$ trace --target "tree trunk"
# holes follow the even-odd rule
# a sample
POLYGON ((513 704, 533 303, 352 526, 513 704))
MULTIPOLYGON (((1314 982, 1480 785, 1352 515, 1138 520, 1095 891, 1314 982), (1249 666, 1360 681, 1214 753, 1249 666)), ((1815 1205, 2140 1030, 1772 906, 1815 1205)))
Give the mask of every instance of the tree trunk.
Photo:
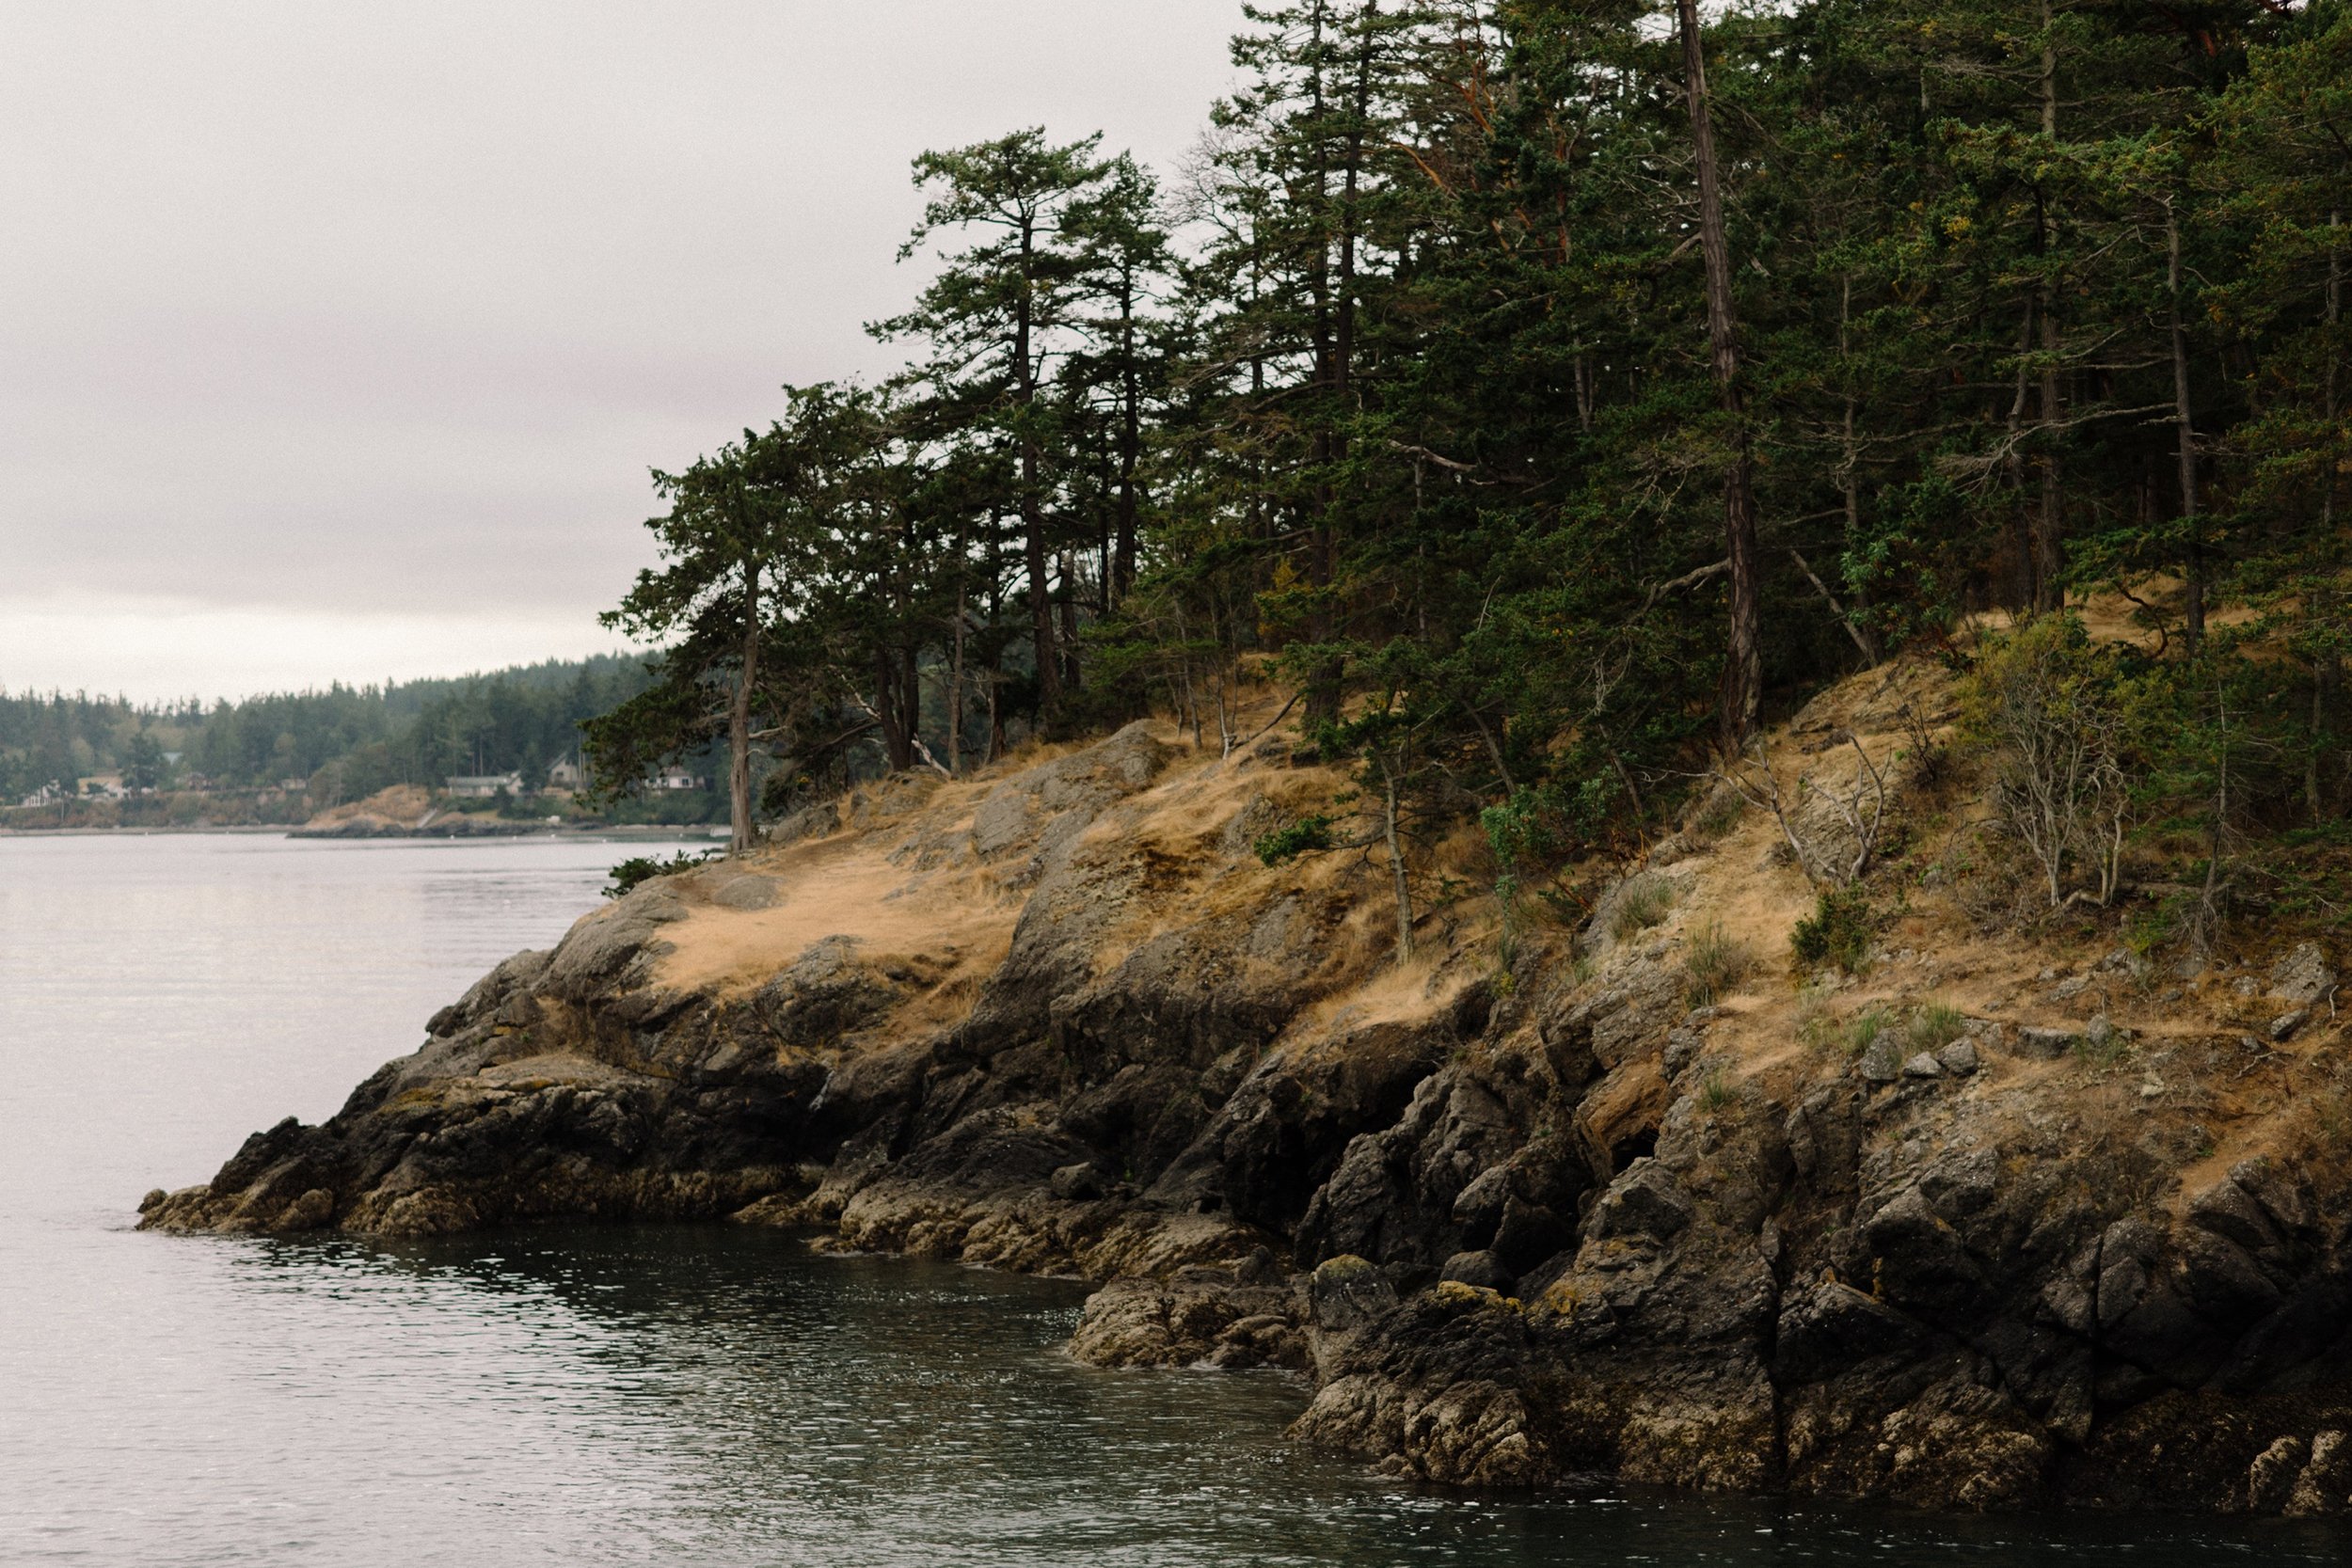
MULTIPOLYGON (((966 584, 960 565, 946 706, 946 734, 947 769, 952 776, 961 772, 965 648, 967 640, 966 584)), ((959 540, 959 556, 963 547, 959 540)))
POLYGON ((740 669, 730 709, 729 744, 730 855, 748 854, 754 844, 751 790, 751 713, 757 673, 760 623, 760 569, 756 561, 747 558, 743 563, 745 610, 740 669))
MULTIPOLYGON (((1323 86, 1323 39, 1327 24, 1327 7, 1317 0, 1311 17, 1310 116, 1316 132, 1313 175, 1315 190, 1315 256, 1310 280, 1311 301, 1311 338, 1314 381, 1323 405, 1316 409, 1309 460, 1321 476, 1339 457, 1330 425, 1335 416, 1341 380, 1334 345, 1331 238, 1328 229, 1329 172, 1324 158, 1322 135, 1326 106, 1323 86)), ((1328 642, 1334 630, 1329 611, 1320 594, 1332 583, 1336 557, 1333 513, 1337 496, 1327 479, 1319 477, 1311 494, 1313 515, 1309 531, 1308 578, 1318 595, 1308 618, 1308 637, 1317 643, 1328 642)), ((1336 720, 1339 713, 1339 680, 1326 662, 1310 673, 1304 718, 1309 726, 1336 720)))
MULTIPOLYGON (((2063 561, 2062 473, 2057 452, 2046 448, 2056 441, 2061 420, 2059 380, 2057 366, 2058 333, 2046 286, 2041 292, 2038 314, 2043 359, 2040 396, 2040 411, 2045 449, 2039 461, 2040 506, 2034 535, 2035 610, 2042 613, 2058 609, 2061 600, 2059 578, 2063 561)), ((2051 0, 2041 0, 2042 44, 2040 59, 2041 134, 2054 141, 2057 134, 2056 51, 2051 0)), ((2038 214, 2038 243, 2047 248, 2046 214, 2038 214)))
POLYGON ((1074 689, 1080 681, 1077 596, 1075 581, 1075 559, 1070 551, 1063 551, 1058 560, 1061 588, 1058 605, 1060 623, 1060 648, 1065 686, 1074 689))
POLYGON ((1724 499, 1730 611, 1720 701, 1720 739, 1726 754, 1737 754, 1756 729, 1760 716, 1760 581, 1749 436, 1740 379, 1740 364, 1728 251, 1695 0, 1677 0, 1700 198, 1701 240, 1706 273, 1709 341, 1720 403, 1731 424, 1733 454, 1724 478, 1724 499))
POLYGON ((919 735, 922 720, 922 687, 917 648, 911 644, 900 650, 899 691, 906 752, 903 760, 895 762, 894 766, 903 768, 911 768, 918 755, 928 755, 919 735))
POLYGON ((1123 282, 1120 294, 1120 331, 1123 372, 1120 446, 1116 537, 1104 600, 1107 608, 1117 608, 1132 587, 1136 568, 1139 501, 1136 486, 1140 450, 1140 390, 1136 359, 1136 326, 1133 280, 1123 282))
POLYGON ((2013 608, 2022 610, 2039 604, 2038 556, 2033 530, 2027 512, 2025 498, 2023 421, 2028 396, 2026 356, 2032 346, 2039 311, 2037 295, 2028 294, 2017 345, 2013 396, 2007 419, 2008 461, 2007 466, 2013 499, 2012 530, 2018 562, 2013 608))
MULTIPOLYGON (((2334 499, 2338 462, 2339 378, 2342 289, 2342 255, 2336 240, 2342 214, 2331 211, 2329 222, 2330 240, 2326 297, 2324 357, 2324 427, 2326 433, 2320 474, 2320 534, 2323 549, 2334 549, 2334 499)), ((2342 680, 2342 661, 2327 641, 2331 631, 2327 626, 2332 596, 2316 592, 2310 595, 2309 615, 2322 641, 2315 654, 2305 785, 2309 808, 2314 827, 2325 819, 2325 798, 2321 771, 2328 723, 2342 680)))
MULTIPOLYGON (((1861 537, 1861 510, 1858 475, 1859 451, 1855 430, 1856 399, 1850 380, 1843 404, 1840 484, 1849 550, 1857 547, 1861 537)), ((1868 664, 1876 665, 1883 656, 1875 628, 1848 618, 1833 598, 1829 600, 1868 664)), ((1851 313, 1851 276, 1841 279, 1839 350, 1849 376, 1852 373, 1848 332, 1851 313)), ((1856 610, 1866 609, 1870 601, 1865 590, 1856 587, 1856 610)))
POLYGON ((2165 210, 2168 259, 2169 325, 2177 435, 2177 466, 2181 510, 2185 534, 2185 651, 2192 659, 2199 654, 2205 629, 2205 593, 2204 565, 2199 516, 2199 491, 2185 328, 2181 308, 2182 270, 2181 235, 2174 204, 2168 199, 2165 210))
POLYGON ((1032 352, 1032 301, 1029 290, 1034 260, 1034 232, 1025 226, 1021 234, 1022 274, 1015 308, 1014 356, 1017 398, 1023 420, 1020 445, 1020 512, 1024 526, 1025 562, 1041 708, 1057 706, 1061 695, 1060 663, 1054 626, 1043 516, 1039 501, 1040 452, 1026 418, 1035 400, 1036 384, 1032 352))
POLYGON ((1386 756, 1379 756, 1378 761, 1384 783, 1384 837, 1392 870, 1397 934, 1394 960, 1401 967, 1413 957, 1413 914, 1408 879, 1398 832, 1398 784, 1386 756))

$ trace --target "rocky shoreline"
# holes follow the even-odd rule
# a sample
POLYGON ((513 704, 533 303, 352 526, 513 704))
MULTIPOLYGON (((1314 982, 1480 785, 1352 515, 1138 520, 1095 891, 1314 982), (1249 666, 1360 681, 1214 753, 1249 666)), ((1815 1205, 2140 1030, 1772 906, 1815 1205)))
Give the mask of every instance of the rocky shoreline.
MULTIPOLYGON (((1492 910, 1467 903, 1427 915, 1423 958, 1400 971, 1385 959, 1386 869, 1343 853, 1268 869, 1248 846, 1346 786, 1272 743, 1214 762, 1138 724, 1095 745, 978 782, 892 779, 790 825, 762 855, 656 880, 580 921, 554 950, 511 958, 430 1022, 424 1047, 372 1075, 327 1123, 257 1132, 207 1184, 147 1197, 142 1226, 175 1230, 421 1234, 559 1217, 708 1218, 806 1227, 823 1247, 903 1251, 1099 1281, 1071 1349, 1097 1363, 1295 1367, 1315 1386, 1296 1433, 1428 1481, 1519 1486, 1581 1475, 1977 1509, 2076 1504, 2322 1514, 2352 1502, 2352 1200, 2341 1157, 2352 1128, 2328 957, 2315 948, 2163 987, 2122 953, 2062 961, 1977 933, 1927 894, 1864 979, 1799 991, 1775 977, 1695 1006, 1689 955, 1704 920, 1763 951, 1809 903, 1765 822, 1669 840, 1578 929, 1540 932, 1499 966, 1492 910), (1945 1038, 1857 1029, 1933 999, 1950 1003, 1945 1038), (1640 879, 1673 895, 1656 921, 1626 914, 1640 879)), ((1891 753, 1899 717, 1849 692, 1836 723, 1891 753)))

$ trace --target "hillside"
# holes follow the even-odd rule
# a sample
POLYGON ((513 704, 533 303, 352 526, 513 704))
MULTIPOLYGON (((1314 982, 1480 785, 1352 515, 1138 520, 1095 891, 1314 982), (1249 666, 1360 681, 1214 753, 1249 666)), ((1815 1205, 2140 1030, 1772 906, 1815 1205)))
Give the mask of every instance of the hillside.
POLYGON ((1073 1348, 1096 1362, 1294 1366, 1315 1388, 1297 1433, 1433 1481, 1525 1485, 1598 1470, 1642 1481, 1988 1509, 2054 1501, 2318 1513, 2352 1497, 2352 1386, 2346 1380, 2348 1077, 2328 954, 2298 934, 2238 927, 2239 949, 2203 960, 2119 944, 2109 917, 2024 920, 1987 817, 1982 763, 1947 742, 1956 701, 1941 666, 1914 659, 1849 678, 1773 732, 1745 776, 1754 795, 1770 768, 1791 825, 1720 786, 1571 924, 1496 905, 1481 842, 1469 832, 1424 849, 1415 873, 1449 893, 1421 915, 1412 961, 1396 965, 1391 872, 1366 821, 1339 821, 1335 847, 1268 866, 1252 845, 1346 797, 1351 782, 1268 737, 1224 759, 1152 722, 956 781, 902 773, 801 813, 755 855, 654 880, 581 920, 554 950, 512 958, 430 1022, 425 1046, 372 1076, 327 1124, 257 1132, 207 1185, 147 1197, 146 1227, 408 1235, 562 1217, 712 1218, 806 1227, 819 1247, 900 1250, 1102 1281, 1073 1348), (1794 851, 1849 862, 1873 820, 1872 915, 1844 970, 1794 963, 1789 933, 1820 905, 1794 851))

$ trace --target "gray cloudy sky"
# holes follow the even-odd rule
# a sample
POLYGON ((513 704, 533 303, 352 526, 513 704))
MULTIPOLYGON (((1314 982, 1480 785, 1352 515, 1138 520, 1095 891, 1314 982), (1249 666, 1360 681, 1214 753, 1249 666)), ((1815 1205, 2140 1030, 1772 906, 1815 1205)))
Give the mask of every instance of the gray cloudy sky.
POLYGON ((1239 0, 469 0, 465 2, 0 0, 0 689, 80 688, 155 698, 447 673, 612 646, 593 619, 647 562, 648 466, 675 466, 774 411, 776 383, 885 370, 896 356, 860 326, 901 307, 917 279, 892 258, 918 207, 906 175, 914 153, 1041 122, 1059 138, 1097 130, 1167 171, 1230 79, 1224 46, 1239 0))

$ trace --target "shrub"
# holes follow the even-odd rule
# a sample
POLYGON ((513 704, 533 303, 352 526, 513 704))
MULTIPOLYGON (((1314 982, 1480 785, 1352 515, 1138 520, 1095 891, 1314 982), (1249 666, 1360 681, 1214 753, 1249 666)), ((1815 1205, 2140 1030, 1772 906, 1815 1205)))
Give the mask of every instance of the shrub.
POLYGON ((720 856, 723 851, 713 849, 695 853, 680 851, 667 863, 655 856, 637 856, 621 861, 610 872, 611 881, 601 892, 605 898, 619 898, 644 881, 654 877, 673 874, 697 866, 720 856))
POLYGON ((1965 1031, 1966 1019, 1958 1009, 1943 1003, 1930 1002, 1915 1008, 1909 1021, 1907 1031, 1911 1043, 1918 1050, 1932 1051, 1949 1043, 1965 1031))
POLYGON ((1847 974, 1858 974, 1866 964, 1873 921, 1867 896, 1858 887, 1849 887, 1822 893, 1814 914, 1798 920, 1791 933, 1791 951, 1799 962, 1813 969, 1829 962, 1847 974))
POLYGON ((1720 1112, 1731 1104, 1737 1098, 1737 1092, 1728 1082, 1721 1069, 1713 1069, 1707 1074, 1702 1085, 1700 1100, 1702 1107, 1708 1112, 1720 1112))
POLYGON ((1994 750, 1999 764, 1994 800, 2003 821, 2039 865, 2048 904, 2053 910, 2084 897, 2107 906, 2117 891, 2132 787, 2118 665, 2112 654, 2092 648, 2079 620, 2070 614, 2043 617, 1986 646, 1962 693, 1969 732, 1994 750), (2087 871, 2096 887, 2065 891, 2070 875, 2087 871))
POLYGON ((1726 933, 1720 920, 1708 920, 1692 932, 1684 960, 1687 980, 1686 1002, 1692 1007, 1710 1006, 1734 990, 1745 974, 1750 964, 1745 948, 1726 933))
POLYGON ((1252 847, 1259 859, 1267 866, 1280 864, 1304 853, 1326 850, 1332 847, 1330 816, 1317 814, 1309 816, 1284 827, 1257 837, 1252 847))
POLYGON ((1676 894, 1674 883, 1662 877, 1645 874, 1630 879, 1619 892, 1612 927, 1613 936, 1621 942, 1662 922, 1674 905, 1676 894))

